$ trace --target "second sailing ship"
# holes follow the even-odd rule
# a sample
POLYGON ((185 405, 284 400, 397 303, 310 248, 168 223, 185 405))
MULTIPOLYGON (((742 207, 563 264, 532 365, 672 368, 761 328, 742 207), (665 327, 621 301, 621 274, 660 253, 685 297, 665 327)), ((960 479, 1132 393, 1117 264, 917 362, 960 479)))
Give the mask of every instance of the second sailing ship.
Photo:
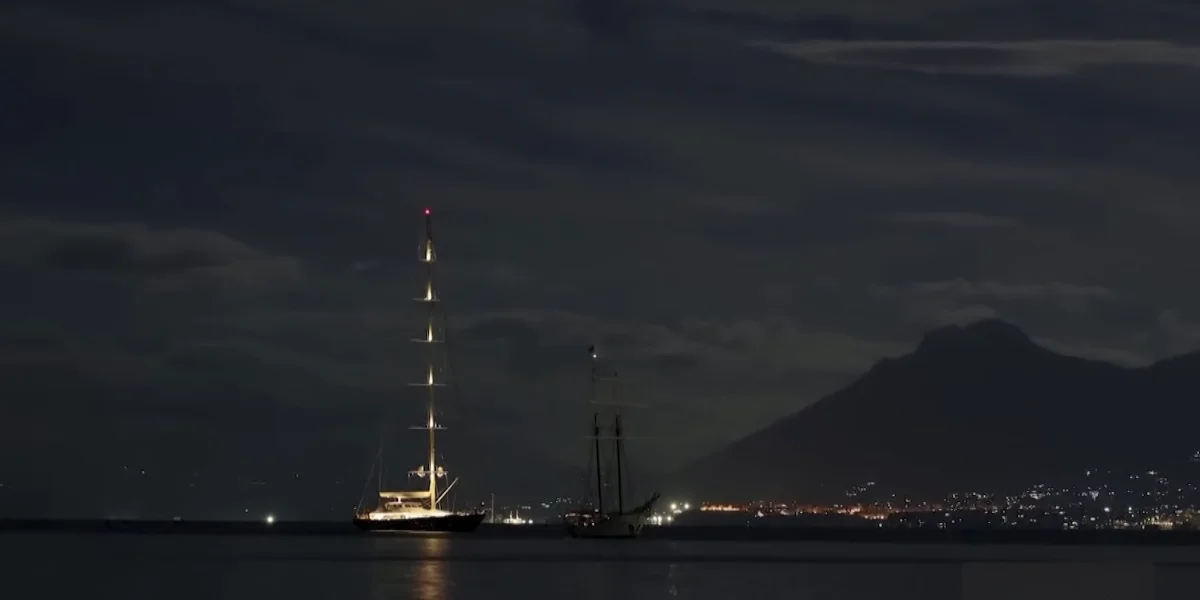
POLYGON ((594 406, 612 406, 616 408, 612 417, 611 435, 604 435, 607 428, 601 425, 601 416, 598 410, 593 412, 590 462, 595 475, 590 506, 566 517, 567 530, 572 537, 593 538, 634 538, 640 535, 646 521, 661 496, 655 492, 648 500, 638 506, 627 508, 625 504, 627 468, 624 446, 625 437, 619 407, 623 405, 618 396, 619 384, 616 373, 602 374, 597 368, 597 357, 595 345, 588 349, 592 359, 591 377, 592 395, 590 404, 594 406), (601 398, 598 387, 601 382, 611 382, 611 398, 601 398), (605 446, 612 448, 611 461, 606 465, 603 459, 605 446), (611 445, 603 443, 611 440, 611 445))

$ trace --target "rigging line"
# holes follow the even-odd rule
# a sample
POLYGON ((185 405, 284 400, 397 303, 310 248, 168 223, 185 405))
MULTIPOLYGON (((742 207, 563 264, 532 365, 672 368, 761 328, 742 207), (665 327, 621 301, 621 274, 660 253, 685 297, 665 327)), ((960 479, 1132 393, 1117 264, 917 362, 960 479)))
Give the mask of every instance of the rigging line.
POLYGON ((579 504, 581 508, 590 503, 595 504, 594 498, 595 492, 592 485, 594 478, 593 478, 596 460, 590 448, 587 454, 586 468, 582 474, 579 483, 582 492, 579 504))
POLYGON ((462 410, 463 420, 464 425, 471 420, 467 416, 468 411, 464 410, 470 407, 469 395, 464 393, 458 378, 455 373, 453 359, 450 350, 450 339, 451 321, 449 315, 450 311, 446 309, 443 301, 441 308, 443 347, 443 359, 446 371, 450 384, 448 391, 451 398, 462 410))
MULTIPOLYGON (((356 513, 362 511, 367 491, 370 485, 372 476, 375 472, 377 466, 381 467, 383 448, 383 435, 382 431, 383 427, 381 427, 380 441, 369 471, 364 481, 364 485, 360 495, 360 499, 356 507, 356 513)), ((379 481, 382 482, 382 473, 379 481)))
POLYGON ((442 353, 443 365, 447 375, 450 385, 447 391, 449 396, 460 405, 465 404, 461 387, 454 372, 452 355, 450 351, 450 319, 448 315, 450 311, 445 308, 444 299, 439 311, 442 323, 442 344, 443 348, 442 353))

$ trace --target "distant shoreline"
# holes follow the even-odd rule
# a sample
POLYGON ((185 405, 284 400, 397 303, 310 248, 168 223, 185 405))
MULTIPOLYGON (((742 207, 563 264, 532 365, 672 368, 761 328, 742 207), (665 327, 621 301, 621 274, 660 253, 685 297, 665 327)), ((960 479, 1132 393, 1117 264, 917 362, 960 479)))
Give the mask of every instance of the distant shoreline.
MULTIPOLYGON (((1153 530, 949 530, 886 528, 696 526, 677 525, 647 528, 642 536, 647 539, 711 541, 761 541, 958 544, 1096 545, 1119 546, 1200 546, 1200 531, 1190 530, 1161 531, 1153 530)), ((269 524, 263 521, 27 519, 0 519, 0 533, 198 535, 244 535, 379 536, 358 531, 349 521, 280 521, 269 524)), ((566 534, 555 524, 519 525, 483 524, 475 533, 451 535, 489 539, 538 538, 562 537, 566 534)))

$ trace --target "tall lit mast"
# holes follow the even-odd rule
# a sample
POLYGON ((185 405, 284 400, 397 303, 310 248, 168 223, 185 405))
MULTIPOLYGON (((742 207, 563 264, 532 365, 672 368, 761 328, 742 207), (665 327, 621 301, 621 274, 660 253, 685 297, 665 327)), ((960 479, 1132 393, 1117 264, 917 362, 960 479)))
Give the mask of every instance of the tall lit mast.
POLYGON ((437 478, 446 476, 445 470, 437 466, 435 440, 437 430, 445 428, 435 422, 435 388, 445 386, 441 381, 435 381, 435 366, 437 353, 434 345, 445 341, 437 337, 441 328, 437 326, 436 320, 439 298, 434 286, 434 265, 436 258, 432 232, 431 209, 424 209, 425 221, 424 233, 418 254, 418 260, 425 265, 422 297, 415 299, 427 306, 425 332, 421 338, 414 338, 414 342, 428 344, 426 355, 426 372, 425 381, 411 385, 428 388, 425 424, 410 429, 428 430, 428 463, 409 473, 422 477, 429 476, 429 508, 436 511, 439 498, 437 494, 438 488, 437 478))

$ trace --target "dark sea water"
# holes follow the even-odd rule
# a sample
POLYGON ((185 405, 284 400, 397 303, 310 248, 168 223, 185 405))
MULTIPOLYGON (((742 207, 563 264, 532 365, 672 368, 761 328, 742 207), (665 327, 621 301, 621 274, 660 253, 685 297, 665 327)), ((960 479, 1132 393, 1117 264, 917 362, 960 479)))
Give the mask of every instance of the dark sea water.
POLYGON ((647 598, 836 600, 1059 600, 1073 598, 1096 600, 1195 600, 1200 597, 1200 548, 1154 548, 987 546, 679 540, 589 541, 547 537, 535 538, 411 536, 247 536, 0 533, 0 599, 96 598, 169 600, 210 599, 414 599, 633 600, 647 598))

